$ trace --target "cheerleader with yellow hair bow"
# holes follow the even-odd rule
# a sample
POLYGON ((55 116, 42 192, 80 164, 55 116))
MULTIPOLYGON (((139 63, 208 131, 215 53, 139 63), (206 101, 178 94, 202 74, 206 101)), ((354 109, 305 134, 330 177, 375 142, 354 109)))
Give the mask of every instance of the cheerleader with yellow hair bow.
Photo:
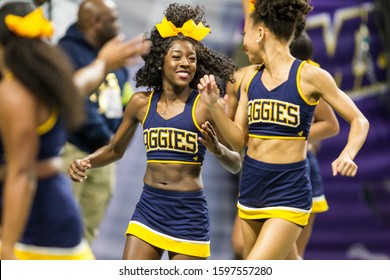
POLYGON ((66 56, 55 46, 42 39, 51 37, 53 30, 52 25, 43 15, 42 10, 36 9, 30 2, 12 1, 0 6, 0 194, 1 230, 1 259, 60 259, 64 260, 87 259, 94 259, 94 255, 82 236, 83 230, 81 215, 73 196, 70 182, 62 172, 62 158, 61 151, 66 139, 67 132, 77 128, 84 121, 83 94, 87 94, 101 82, 100 76, 105 76, 107 68, 118 63, 117 59, 124 60, 129 57, 146 53, 138 50, 128 51, 129 47, 135 47, 144 40, 131 40, 121 43, 116 41, 105 47, 104 53, 100 53, 103 63, 89 65, 75 74, 66 56), (119 51, 124 54, 111 59, 108 58, 119 51))
POLYGON ((54 30, 52 23, 45 18, 43 12, 42 8, 38 8, 23 17, 11 14, 7 15, 5 18, 5 23, 10 31, 14 33, 15 35, 28 38, 37 38, 46 37, 50 38, 53 34, 54 30))
MULTIPOLYGON (((129 102, 122 122, 110 145, 106 146, 84 158, 75 160, 68 170, 72 180, 86 180, 86 169, 106 165, 122 157, 133 136, 138 124, 142 124, 147 161, 142 194, 126 230, 126 243, 123 254, 123 259, 160 259, 166 250, 171 260, 186 259, 207 259, 210 254, 210 229, 207 203, 204 195, 201 171, 206 150, 211 141, 217 141, 214 129, 210 126, 213 122, 206 107, 200 99, 196 86, 206 73, 213 74, 222 82, 232 81, 235 66, 229 58, 206 47, 202 42, 211 30, 204 18, 204 9, 198 6, 182 5, 175 3, 169 5, 165 11, 163 20, 152 29, 150 37, 152 44, 150 53, 144 57, 145 64, 136 74, 137 87, 147 87, 147 91, 135 93, 129 102)), ((240 159, 238 155, 230 151, 222 144, 212 151, 218 159, 228 164, 237 173, 240 167, 240 159)))
POLYGON ((40 39, 51 36, 53 29, 51 23, 45 19, 41 10, 26 2, 13 1, 0 6, 0 41, 1 71, 3 78, 0 82, 0 177, 2 224, 1 259, 94 259, 93 255, 88 245, 82 239, 82 221, 65 176, 58 165, 61 161, 60 151, 65 138, 66 128, 73 129, 81 123, 83 115, 82 98, 73 82, 73 73, 67 59, 59 49, 40 39))

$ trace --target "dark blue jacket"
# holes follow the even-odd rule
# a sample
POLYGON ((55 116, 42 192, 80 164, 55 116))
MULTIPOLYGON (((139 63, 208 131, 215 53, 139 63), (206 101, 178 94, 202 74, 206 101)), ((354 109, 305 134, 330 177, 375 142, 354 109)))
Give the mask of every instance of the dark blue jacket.
MULTIPOLYGON (((87 119, 83 126, 74 133, 68 137, 68 141, 87 153, 91 153, 102 146, 107 144, 119 126, 122 118, 107 118, 104 114, 99 111, 99 104, 98 100, 99 94, 99 89, 91 97, 87 98, 85 106, 86 107, 87 119)), ((85 40, 84 36, 79 30, 76 24, 72 24, 68 29, 63 38, 61 38, 58 44, 69 56, 73 65, 76 70, 90 64, 97 56, 99 50, 92 46, 85 40)), ((128 80, 129 76, 127 68, 121 68, 113 72, 115 75, 122 93, 124 85, 128 80)))

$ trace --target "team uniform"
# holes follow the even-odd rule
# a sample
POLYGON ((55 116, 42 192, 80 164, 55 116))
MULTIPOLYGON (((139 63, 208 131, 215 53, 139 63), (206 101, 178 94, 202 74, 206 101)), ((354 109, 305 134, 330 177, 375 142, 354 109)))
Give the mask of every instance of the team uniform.
MULTIPOLYGON (((239 199, 237 204, 239 216, 244 219, 261 220, 278 217, 290 221, 300 226, 306 226, 312 206, 312 193, 308 171, 308 164, 306 159, 300 162, 285 164, 275 164, 257 161, 245 154, 242 170, 239 199)), ((318 102, 312 103, 302 94, 299 84, 300 70, 305 63, 297 59, 293 63, 289 75, 288 80, 269 92, 260 80, 264 69, 261 65, 258 70, 253 76, 247 88, 248 96, 248 123, 249 137, 264 139, 301 140, 307 140, 315 108, 318 102)))
MULTIPOLYGON (((126 235, 133 235, 161 249, 187 255, 206 258, 210 255, 210 228, 207 204, 203 190, 186 192, 162 190, 148 185, 144 185, 140 200, 136 206, 135 211, 127 228, 126 235)), ((161 92, 151 92, 148 107, 143 123, 143 133, 148 163, 182 164, 197 165, 202 165, 207 147, 198 141, 201 129, 195 119, 195 107, 200 96, 198 92, 193 90, 186 102, 183 112, 167 120, 161 117, 157 111, 157 105, 161 92)))
MULTIPOLYGON (((309 150, 307 154, 307 158, 309 166, 309 175, 311 183, 313 196, 311 213, 320 213, 328 211, 329 207, 325 196, 322 177, 319 164, 317 159, 314 153, 309 150)), ((244 76, 243 74, 234 91, 237 92, 237 99, 240 100, 240 89, 242 80, 244 76)), ((319 67, 319 64, 311 60, 307 60, 307 63, 319 67)))
MULTIPOLYGON (((20 241, 16 244, 15 255, 20 259, 49 260, 53 260, 57 259, 66 260, 94 259, 94 256, 87 242, 83 241, 83 227, 80 213, 73 196, 70 180, 65 174, 61 173, 52 176, 38 180, 37 188, 30 214, 23 236, 20 241)), ((50 117, 44 124, 39 127, 37 132, 40 136, 40 148, 38 156, 38 160, 42 160, 55 157, 60 157, 60 152, 66 140, 66 134, 62 122, 58 117, 57 111, 53 111, 50 117)), ((0 164, 6 163, 3 147, 0 141, 0 164)), ((1 195, 1 211, 3 208, 3 182, 0 182, 1 195)))

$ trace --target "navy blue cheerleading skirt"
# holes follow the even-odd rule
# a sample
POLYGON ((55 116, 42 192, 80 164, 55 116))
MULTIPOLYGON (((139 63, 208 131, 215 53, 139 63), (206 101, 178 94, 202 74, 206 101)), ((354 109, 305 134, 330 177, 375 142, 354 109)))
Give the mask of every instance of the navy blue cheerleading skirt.
POLYGON ((181 254, 199 257, 206 258, 210 255, 210 227, 208 209, 207 204, 203 190, 186 192, 162 190, 145 184, 140 199, 136 206, 135 211, 127 228, 126 235, 133 235, 156 247, 169 251, 181 254))
POLYGON ((257 220, 272 218, 279 218, 287 220, 304 227, 307 224, 311 209, 312 203, 312 192, 308 174, 308 164, 306 160, 300 162, 285 164, 276 164, 261 162, 254 159, 246 155, 243 163, 239 197, 237 205, 240 218, 244 219, 257 220))
POLYGON ((27 224, 23 235, 20 241, 15 245, 15 254, 19 259, 42 260, 60 259, 65 260, 91 259, 95 258, 87 242, 83 240, 83 225, 80 211, 73 195, 70 179, 64 174, 58 174, 48 178, 38 180, 37 188, 27 224))

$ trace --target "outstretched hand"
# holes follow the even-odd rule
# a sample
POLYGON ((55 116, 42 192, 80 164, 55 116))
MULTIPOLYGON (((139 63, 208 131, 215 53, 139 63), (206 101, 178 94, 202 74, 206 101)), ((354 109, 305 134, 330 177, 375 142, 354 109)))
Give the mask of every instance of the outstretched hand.
POLYGON ((87 178, 86 173, 87 169, 91 168, 91 165, 89 160, 85 160, 75 159, 70 165, 68 169, 68 173, 71 179, 75 182, 81 182, 85 180, 87 178))
POLYGON ((202 99, 207 105, 211 105, 217 103, 219 99, 220 92, 216 83, 214 75, 204 75, 200 80, 197 86, 202 99))
POLYGON ((106 69, 108 72, 124 66, 128 66, 136 63, 140 60, 140 56, 147 54, 150 50, 151 42, 145 38, 143 34, 141 34, 126 41, 123 35, 119 35, 105 43, 99 52, 98 59, 104 61, 106 64, 106 69))
POLYGON ((205 145, 208 150, 213 154, 216 155, 220 155, 221 153, 221 147, 220 149, 218 138, 213 126, 207 121, 203 124, 202 123, 202 128, 201 132, 204 138, 199 137, 198 139, 201 143, 205 145))

